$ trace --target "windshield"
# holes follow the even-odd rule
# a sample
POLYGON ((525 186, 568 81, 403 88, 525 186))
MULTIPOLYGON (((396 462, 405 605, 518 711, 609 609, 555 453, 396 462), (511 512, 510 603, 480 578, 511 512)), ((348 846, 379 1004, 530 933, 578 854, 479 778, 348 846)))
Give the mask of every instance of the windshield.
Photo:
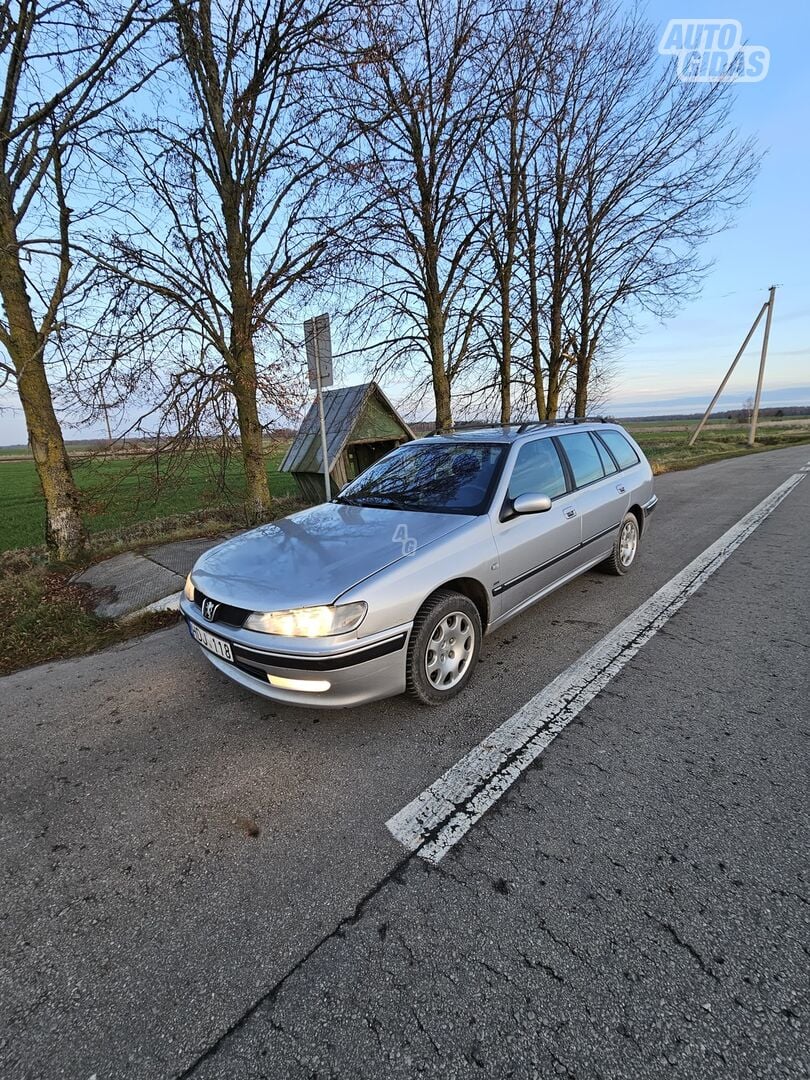
POLYGON ((374 464, 341 491, 336 501, 359 505, 418 511, 477 514, 486 510, 506 449, 503 444, 452 444, 420 440, 404 445, 374 464))

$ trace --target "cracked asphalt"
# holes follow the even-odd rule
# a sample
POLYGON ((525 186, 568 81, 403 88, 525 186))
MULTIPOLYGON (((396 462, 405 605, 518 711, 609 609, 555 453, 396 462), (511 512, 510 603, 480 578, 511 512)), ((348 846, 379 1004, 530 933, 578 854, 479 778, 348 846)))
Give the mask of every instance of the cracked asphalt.
POLYGON ((533 767, 437 868, 405 856, 383 825, 387 819, 810 458, 805 446, 658 478, 661 501, 634 575, 622 581, 591 572, 489 638, 474 688, 442 710, 422 710, 401 699, 340 713, 287 710, 239 691, 198 656, 179 627, 94 656, 41 667, 0 680, 0 730, 4 759, 0 788, 0 1075, 4 1078, 240 1077, 667 1077, 807 1077, 808 899, 808 609, 810 478, 802 483, 552 744, 533 767))

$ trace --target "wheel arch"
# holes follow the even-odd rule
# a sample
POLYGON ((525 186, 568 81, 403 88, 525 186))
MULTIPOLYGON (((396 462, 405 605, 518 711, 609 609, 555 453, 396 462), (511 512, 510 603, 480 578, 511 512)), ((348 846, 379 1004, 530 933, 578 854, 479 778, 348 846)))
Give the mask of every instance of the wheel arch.
POLYGON ((478 579, 470 577, 459 577, 444 582, 436 587, 425 599, 420 607, 439 591, 454 591, 467 597, 476 607, 480 616, 484 633, 490 621, 490 604, 486 588, 478 579))
POLYGON ((628 508, 628 512, 633 514, 636 518, 639 530, 639 536, 643 535, 645 524, 645 517, 643 509, 639 504, 633 504, 628 508))

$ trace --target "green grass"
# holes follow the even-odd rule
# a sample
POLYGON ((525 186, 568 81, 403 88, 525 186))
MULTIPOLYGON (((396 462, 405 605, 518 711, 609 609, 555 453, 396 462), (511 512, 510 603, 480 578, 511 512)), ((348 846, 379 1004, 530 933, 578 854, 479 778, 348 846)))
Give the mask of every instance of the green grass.
MULTIPOLYGON (((139 523, 216 507, 238 508, 244 491, 241 463, 236 457, 229 461, 224 472, 224 491, 220 484, 214 461, 200 453, 172 461, 165 457, 158 471, 152 458, 97 458, 73 463, 74 475, 83 496, 85 520, 90 533, 124 530, 139 523)), ((44 505, 33 460, 23 461, 0 461, 0 550, 41 545, 44 541, 44 505)), ((275 448, 269 456, 267 464, 271 495, 285 497, 296 493, 295 483, 291 475, 277 471, 285 448, 275 448)))
POLYGON ((627 428, 642 448, 657 474, 688 468, 714 461, 749 453, 788 447, 810 442, 810 422, 790 419, 763 423, 758 430, 756 443, 753 449, 747 446, 748 427, 732 421, 712 421, 705 427, 692 447, 687 446, 688 440, 696 425, 697 421, 661 421, 636 424, 629 422, 627 428))
MULTIPOLYGON (((224 475, 224 491, 217 477, 215 460, 201 452, 172 459, 164 456, 158 472, 153 458, 74 458, 74 475, 83 494, 85 522, 91 534, 105 533, 107 546, 121 548, 147 537, 156 541, 175 535, 206 534, 204 518, 227 508, 230 522, 238 524, 243 485, 241 462, 235 457, 228 462, 224 475), (150 529, 145 527, 148 522, 157 523, 150 529)), ((686 445, 696 422, 662 420, 628 424, 628 428, 645 451, 657 474, 751 452, 746 443, 747 427, 733 421, 713 420, 706 426, 693 448, 686 445)), ((0 551, 38 546, 44 542, 44 508, 33 460, 4 461, 0 457, 0 551)), ((759 428, 756 452, 810 442, 810 419, 790 417, 780 420, 766 419, 759 428)), ((277 470, 286 447, 275 446, 268 455, 268 476, 272 495, 283 500, 297 493, 293 477, 277 470)))

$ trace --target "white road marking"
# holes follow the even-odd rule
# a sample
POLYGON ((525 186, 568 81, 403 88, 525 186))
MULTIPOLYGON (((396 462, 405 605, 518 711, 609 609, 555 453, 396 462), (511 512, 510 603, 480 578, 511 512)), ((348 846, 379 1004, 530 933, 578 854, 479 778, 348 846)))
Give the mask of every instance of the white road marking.
POLYGON ((804 478, 804 472, 796 472, 581 657, 386 823, 389 830, 406 848, 435 865, 457 843, 533 761, 638 652, 641 648, 726 560, 804 478))

